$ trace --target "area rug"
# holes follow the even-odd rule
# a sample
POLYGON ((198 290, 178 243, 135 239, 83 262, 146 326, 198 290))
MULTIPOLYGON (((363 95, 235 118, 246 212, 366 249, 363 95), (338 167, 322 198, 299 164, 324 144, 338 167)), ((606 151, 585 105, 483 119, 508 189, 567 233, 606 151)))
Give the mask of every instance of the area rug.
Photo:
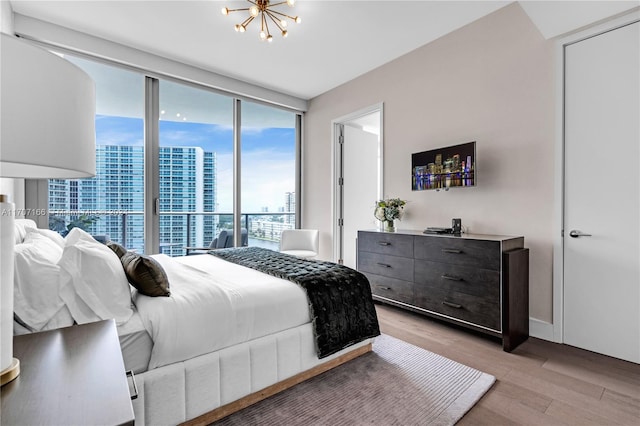
POLYGON ((215 426, 250 425, 453 425, 488 391, 495 381, 495 377, 420 348, 387 335, 383 335, 376 338, 371 352, 275 395, 215 423, 215 426))

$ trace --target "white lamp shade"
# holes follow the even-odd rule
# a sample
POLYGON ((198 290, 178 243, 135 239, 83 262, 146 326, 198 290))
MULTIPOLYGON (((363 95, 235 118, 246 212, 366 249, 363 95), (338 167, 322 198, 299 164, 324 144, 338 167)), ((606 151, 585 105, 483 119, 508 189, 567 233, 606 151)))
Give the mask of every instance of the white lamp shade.
POLYGON ((6 34, 1 34, 0 87, 0 177, 23 178, 77 178, 95 175, 95 84, 87 74, 70 62, 48 51, 6 34))
MULTIPOLYGON (((70 62, 52 53, 5 34, 1 34, 0 45, 0 177, 19 178, 77 178, 95 175, 95 84, 88 75, 70 62)), ((0 283, 1 287, 0 298, 0 383, 14 379, 19 372, 19 364, 12 360, 14 237, 14 205, 1 196, 0 203, 3 211, 0 217, 0 283)))

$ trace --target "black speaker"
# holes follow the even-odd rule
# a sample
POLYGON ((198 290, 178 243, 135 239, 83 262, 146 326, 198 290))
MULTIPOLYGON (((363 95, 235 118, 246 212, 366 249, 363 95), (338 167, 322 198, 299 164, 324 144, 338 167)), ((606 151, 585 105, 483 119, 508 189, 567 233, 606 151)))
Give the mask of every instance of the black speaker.
POLYGON ((455 234, 460 234, 462 225, 461 224, 461 219, 459 218, 455 218, 453 219, 452 220, 452 233, 455 234))

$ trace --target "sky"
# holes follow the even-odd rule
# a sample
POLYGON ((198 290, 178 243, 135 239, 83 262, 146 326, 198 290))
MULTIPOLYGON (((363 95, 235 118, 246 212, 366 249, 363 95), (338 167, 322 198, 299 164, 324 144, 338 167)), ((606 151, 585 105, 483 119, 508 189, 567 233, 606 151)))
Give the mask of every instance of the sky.
MULTIPOLYGON (((285 193, 295 191, 295 129, 286 127, 247 127, 241 132, 242 204, 242 212, 261 212, 263 207, 267 207, 269 212, 277 212, 279 208, 284 206, 285 193)), ((160 146, 200 147, 204 150, 216 152, 217 162, 217 187, 219 212, 233 212, 233 129, 225 125, 194 123, 187 121, 160 120, 160 146)), ((96 115, 96 127, 97 145, 143 145, 143 119, 102 115, 96 115)))

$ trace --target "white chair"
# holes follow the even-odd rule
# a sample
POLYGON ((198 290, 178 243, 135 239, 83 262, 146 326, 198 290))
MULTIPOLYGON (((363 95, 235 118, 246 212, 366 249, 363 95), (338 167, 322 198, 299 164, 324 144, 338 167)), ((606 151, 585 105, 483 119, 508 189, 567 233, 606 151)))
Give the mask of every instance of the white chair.
POLYGON ((294 229, 292 230, 286 230, 282 231, 280 245, 280 252, 303 258, 314 258, 318 255, 319 239, 319 231, 310 229, 294 229))

